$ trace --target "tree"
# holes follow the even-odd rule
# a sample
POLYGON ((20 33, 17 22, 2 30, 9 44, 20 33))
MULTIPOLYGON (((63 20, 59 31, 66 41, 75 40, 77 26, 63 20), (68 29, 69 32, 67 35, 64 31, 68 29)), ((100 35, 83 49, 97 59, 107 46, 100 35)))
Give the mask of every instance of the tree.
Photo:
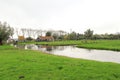
POLYGON ((94 41, 95 40, 100 39, 102 39, 101 36, 102 35, 96 34, 94 35, 93 36, 94 41))
POLYGON ((49 30, 46 34, 46 36, 51 36, 52 34, 49 30))
POLYGON ((87 29, 84 33, 85 38, 88 39, 92 39, 93 35, 93 30, 87 29))
POLYGON ((77 33, 75 32, 73 32, 69 34, 68 37, 69 40, 77 40, 77 33))
POLYGON ((26 40, 31 41, 34 39, 31 37, 27 37, 26 40))
POLYGON ((55 40, 58 40, 59 36, 57 33, 53 33, 53 35, 52 35, 55 40))
POLYGON ((81 40, 84 39, 84 34, 81 34, 77 33, 77 40, 81 40))
POLYGON ((2 24, 0 21, 0 45, 4 44, 2 43, 3 39, 5 42, 9 37, 13 35, 14 33, 13 34, 14 29, 9 26, 11 25, 9 25, 5 22, 2 24))

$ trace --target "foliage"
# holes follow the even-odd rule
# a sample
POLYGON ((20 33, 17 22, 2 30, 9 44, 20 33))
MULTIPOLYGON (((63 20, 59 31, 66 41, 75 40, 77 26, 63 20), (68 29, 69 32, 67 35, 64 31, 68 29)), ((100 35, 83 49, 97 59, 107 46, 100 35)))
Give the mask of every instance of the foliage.
POLYGON ((26 40, 30 41, 34 39, 32 37, 28 37, 27 36, 26 40))
POLYGON ((0 21, 0 43, 2 44, 3 39, 5 42, 9 37, 13 35, 13 33, 14 29, 9 26, 11 25, 9 25, 5 22, 2 24, 0 21))
POLYGON ((47 33, 46 31, 46 36, 51 36, 52 34, 49 30, 47 33))
POLYGON ((52 35, 55 40, 58 40, 59 35, 57 33, 53 33, 53 35, 52 35))
POLYGON ((85 38, 88 39, 92 39, 93 34, 93 30, 87 29, 84 33, 85 38))
POLYGON ((107 34, 109 33, 101 34, 93 34, 93 30, 89 29, 88 29, 83 33, 80 32, 78 33, 74 31, 70 33, 64 32, 66 31, 58 30, 59 31, 51 30, 48 31, 44 30, 39 29, 41 30, 31 29, 27 28, 29 29, 23 28, 19 30, 17 28, 16 31, 17 36, 19 36, 21 32, 23 35, 23 36, 27 36, 31 37, 35 39, 35 37, 40 36, 42 36, 42 34, 46 34, 46 36, 53 36, 55 40, 83 40, 87 39, 98 40, 102 39, 107 40, 105 39, 110 40, 120 39, 120 33, 119 32, 114 34, 107 34))
POLYGON ((77 36, 76 32, 73 32, 69 34, 68 37, 69 40, 77 40, 77 36))
POLYGON ((58 40, 64 40, 64 35, 60 35, 58 38, 58 40))

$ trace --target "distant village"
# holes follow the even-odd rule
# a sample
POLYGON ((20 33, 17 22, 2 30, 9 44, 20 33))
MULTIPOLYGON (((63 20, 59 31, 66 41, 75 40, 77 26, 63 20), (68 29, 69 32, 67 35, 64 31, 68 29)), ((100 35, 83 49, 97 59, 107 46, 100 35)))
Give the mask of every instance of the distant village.
POLYGON ((77 33, 74 31, 72 31, 69 33, 62 30, 54 31, 56 30, 46 30, 32 29, 22 28, 20 29, 15 29, 14 31, 14 35, 18 36, 17 37, 16 39, 12 38, 10 38, 9 37, 8 42, 12 42, 13 40, 16 41, 22 42, 29 41, 34 41, 38 42, 43 41, 49 41, 64 40, 79 40, 90 39, 94 40, 103 39, 111 39, 109 40, 116 39, 120 39, 120 33, 110 34, 107 33, 103 34, 94 34, 94 31, 90 29, 87 29, 83 34, 77 33))
POLYGON ((59 39, 60 36, 67 34, 65 31, 59 30, 58 31, 50 30, 46 31, 48 30, 41 30, 29 29, 24 28, 20 29, 15 29, 15 31, 14 31, 17 37, 16 41, 17 40, 21 42, 28 41, 32 41, 33 40, 38 42, 41 41, 53 41, 57 39, 59 39))

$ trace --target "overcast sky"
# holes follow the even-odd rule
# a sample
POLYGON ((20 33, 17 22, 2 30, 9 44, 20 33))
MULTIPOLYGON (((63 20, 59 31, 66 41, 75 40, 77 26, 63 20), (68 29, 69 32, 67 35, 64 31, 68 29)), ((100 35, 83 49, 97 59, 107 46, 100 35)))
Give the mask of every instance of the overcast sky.
POLYGON ((0 0, 0 21, 6 21, 13 27, 24 28, 26 27, 30 28, 45 29, 50 29, 70 31, 70 29, 77 32, 82 33, 87 29, 89 28, 93 30, 94 30, 95 33, 113 33, 120 32, 120 0, 0 0))

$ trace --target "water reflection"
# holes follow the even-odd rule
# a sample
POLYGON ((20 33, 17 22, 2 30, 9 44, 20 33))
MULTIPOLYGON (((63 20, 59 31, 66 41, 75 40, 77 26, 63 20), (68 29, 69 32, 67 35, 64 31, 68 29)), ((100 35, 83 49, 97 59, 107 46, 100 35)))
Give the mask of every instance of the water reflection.
POLYGON ((38 50, 49 53, 51 53, 55 51, 60 51, 65 49, 65 46, 60 47, 62 46, 54 46, 42 45, 36 45, 38 46, 38 50))
POLYGON ((41 45, 40 47, 39 45, 39 51, 41 48, 45 48, 46 51, 52 51, 52 46, 41 45))
POLYGON ((28 44, 30 45, 25 45, 25 49, 37 50, 38 50, 38 46, 34 44, 28 44))
POLYGON ((67 56, 69 57, 80 58, 94 60, 102 61, 107 62, 115 62, 120 63, 120 52, 113 51, 103 50, 88 49, 78 48, 74 46, 55 46, 41 45, 29 44, 31 45, 18 45, 17 47, 24 49, 28 49, 37 50, 52 54, 57 55, 67 56))

